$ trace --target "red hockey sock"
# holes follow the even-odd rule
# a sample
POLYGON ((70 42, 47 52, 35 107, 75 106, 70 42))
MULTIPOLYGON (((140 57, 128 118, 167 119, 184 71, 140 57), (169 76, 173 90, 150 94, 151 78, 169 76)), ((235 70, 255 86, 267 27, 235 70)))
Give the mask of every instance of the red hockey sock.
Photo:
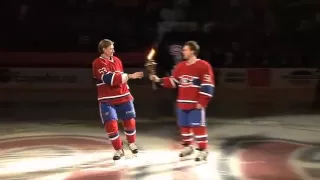
POLYGON ((180 131, 182 138, 183 145, 188 145, 192 144, 193 140, 193 135, 191 127, 180 127, 180 131))
POLYGON ((208 139, 207 131, 207 127, 203 126, 199 126, 197 127, 193 127, 194 136, 196 141, 198 145, 198 148, 201 149, 207 149, 208 139))
POLYGON ((107 122, 106 122, 104 126, 106 133, 107 133, 110 140, 115 150, 123 149, 122 148, 122 143, 121 139, 119 135, 118 128, 118 122, 116 120, 112 120, 107 122))
POLYGON ((134 143, 136 140, 136 124, 135 119, 131 118, 133 119, 125 120, 123 121, 124 131, 125 134, 127 139, 128 143, 134 143))

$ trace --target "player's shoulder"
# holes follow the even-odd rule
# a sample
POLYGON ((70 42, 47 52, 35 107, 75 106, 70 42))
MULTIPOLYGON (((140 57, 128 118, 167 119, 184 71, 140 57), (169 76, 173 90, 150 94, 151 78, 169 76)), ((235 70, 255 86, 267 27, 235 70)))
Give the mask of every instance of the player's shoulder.
POLYGON ((213 69, 212 66, 208 61, 200 59, 198 63, 198 66, 201 68, 207 69, 208 68, 213 69))
POLYGON ((200 64, 198 65, 205 66, 211 66, 209 62, 205 60, 201 59, 200 58, 198 62, 200 64))
POLYGON ((116 61, 120 61, 121 63, 121 59, 119 57, 115 56, 113 56, 113 59, 116 61))
POLYGON ((113 59, 114 63, 119 64, 123 65, 122 64, 122 62, 120 58, 116 56, 113 56, 113 59))
POLYGON ((100 57, 95 58, 92 62, 92 64, 96 64, 100 63, 101 60, 100 57))
POLYGON ((182 67, 186 62, 183 60, 181 61, 178 63, 177 63, 175 67, 178 68, 182 67))

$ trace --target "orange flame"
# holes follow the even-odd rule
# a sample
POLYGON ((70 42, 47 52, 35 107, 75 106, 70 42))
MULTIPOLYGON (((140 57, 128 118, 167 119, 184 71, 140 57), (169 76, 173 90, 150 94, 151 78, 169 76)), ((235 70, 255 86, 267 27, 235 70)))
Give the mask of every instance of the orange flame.
POLYGON ((147 56, 148 61, 149 60, 152 60, 156 52, 153 48, 152 48, 147 56))

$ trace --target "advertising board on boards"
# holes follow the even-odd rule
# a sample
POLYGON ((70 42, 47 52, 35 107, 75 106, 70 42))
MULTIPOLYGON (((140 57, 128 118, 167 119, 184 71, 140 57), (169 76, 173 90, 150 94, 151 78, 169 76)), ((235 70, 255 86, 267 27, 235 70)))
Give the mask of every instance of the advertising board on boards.
POLYGON ((272 85, 277 88, 315 88, 318 82, 317 68, 286 68, 284 69, 274 69, 272 75, 272 85))
POLYGON ((219 72, 219 86, 231 88, 246 88, 247 86, 247 69, 241 68, 222 68, 218 70, 219 72))
POLYGON ((92 78, 92 70, 84 68, 79 69, 57 68, 2 68, 0 71, 0 86, 3 88, 8 88, 24 86, 30 88, 34 87, 35 88, 71 88, 82 87, 80 88, 92 87, 93 83, 92 78))

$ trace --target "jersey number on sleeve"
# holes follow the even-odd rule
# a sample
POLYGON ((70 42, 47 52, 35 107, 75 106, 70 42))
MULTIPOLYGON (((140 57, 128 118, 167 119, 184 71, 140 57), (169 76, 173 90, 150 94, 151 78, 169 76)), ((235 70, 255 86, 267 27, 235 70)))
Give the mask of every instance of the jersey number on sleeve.
POLYGON ((98 71, 100 74, 107 73, 107 71, 105 67, 104 67, 100 69, 98 69, 98 71))

